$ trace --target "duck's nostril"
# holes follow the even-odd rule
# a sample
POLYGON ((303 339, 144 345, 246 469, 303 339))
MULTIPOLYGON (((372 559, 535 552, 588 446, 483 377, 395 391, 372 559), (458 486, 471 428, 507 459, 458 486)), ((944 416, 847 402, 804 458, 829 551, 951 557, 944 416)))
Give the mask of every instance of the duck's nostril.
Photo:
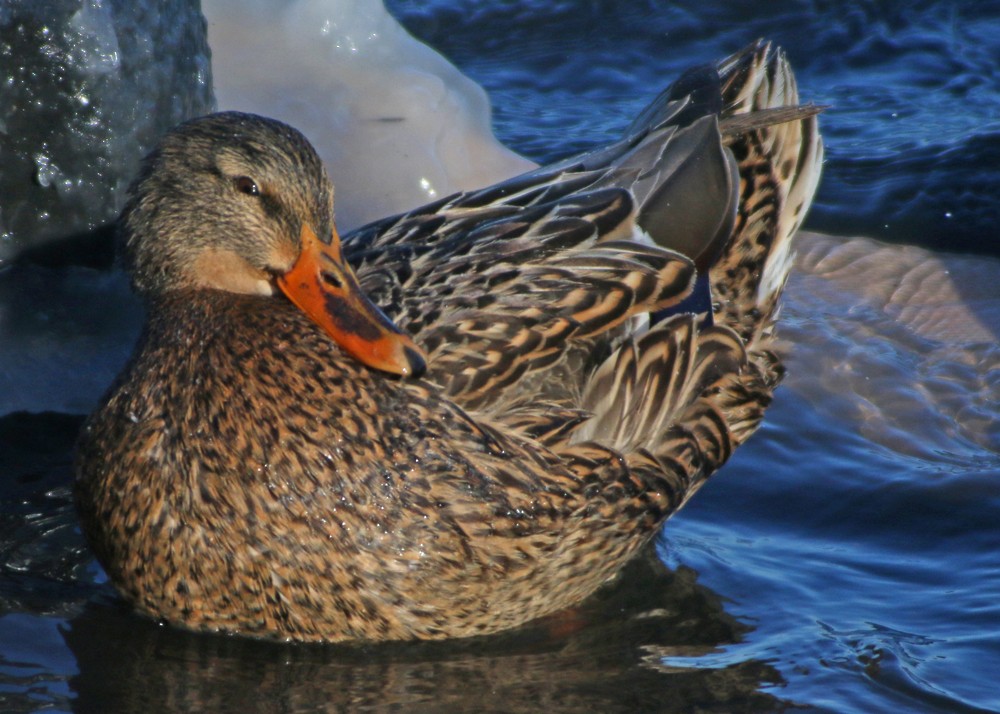
POLYGON ((344 287, 343 281, 339 275, 333 272, 323 270, 325 271, 321 271, 321 279, 328 285, 336 289, 343 289, 344 287))

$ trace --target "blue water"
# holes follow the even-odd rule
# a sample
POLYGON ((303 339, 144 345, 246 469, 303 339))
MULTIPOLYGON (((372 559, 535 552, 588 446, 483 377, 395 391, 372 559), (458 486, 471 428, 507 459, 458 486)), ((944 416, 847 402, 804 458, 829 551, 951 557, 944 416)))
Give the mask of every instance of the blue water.
MULTIPOLYGON (((795 707, 834 712, 1000 712, 1000 348, 995 340, 956 344, 911 332, 856 294, 809 275, 797 273, 789 283, 781 334, 790 342, 789 375, 759 432, 666 528, 647 556, 572 616, 485 641, 388 647, 302 648, 193 636, 144 621, 121 609, 81 540, 69 495, 69 452, 82 415, 46 413, 43 393, 34 412, 0 417, 0 711, 161 712, 330 711, 777 711, 795 707)), ((1000 2, 689 2, 391 1, 387 6, 411 29, 485 87, 494 102, 496 132, 504 142, 540 163, 614 138, 651 97, 688 65, 725 56, 759 36, 771 37, 788 52, 804 99, 831 106, 822 121, 827 150, 824 178, 808 227, 845 235, 863 234, 897 242, 976 253, 999 277, 1000 152, 1000 2)), ((87 274, 57 291, 40 291, 35 309, 86 334, 133 331, 137 315, 124 310, 90 331, 106 311, 85 287, 109 278, 87 274)), ((79 343, 90 365, 90 352, 108 339, 79 343)), ((25 305, 0 292, 0 305, 25 305)), ((97 296, 122 294, 101 284, 97 296)))
POLYGON ((827 149, 826 173, 809 226, 955 250, 1000 253, 1000 92, 1000 3, 995 0, 854 1, 800 0, 766 4, 724 0, 689 2, 403 2, 396 0, 387 4, 409 29, 442 52, 488 90, 493 101, 498 135, 506 144, 543 163, 570 148, 586 148, 615 136, 650 98, 687 66, 723 57, 758 37, 768 37, 784 48, 796 72, 803 100, 830 106, 823 128, 827 149))

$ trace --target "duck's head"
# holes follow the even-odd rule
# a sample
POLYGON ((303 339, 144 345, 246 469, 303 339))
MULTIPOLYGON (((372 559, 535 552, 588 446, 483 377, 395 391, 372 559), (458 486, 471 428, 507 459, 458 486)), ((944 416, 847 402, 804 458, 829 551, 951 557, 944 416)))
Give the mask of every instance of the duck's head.
POLYGON ((230 112, 206 116, 184 123, 169 133, 146 160, 131 190, 120 220, 126 263, 137 291, 150 297, 184 289, 211 289, 291 300, 350 354, 371 367, 402 375, 419 375, 425 368, 425 354, 364 295, 343 255, 333 219, 333 187, 316 152, 302 134, 283 123, 249 114, 230 112))

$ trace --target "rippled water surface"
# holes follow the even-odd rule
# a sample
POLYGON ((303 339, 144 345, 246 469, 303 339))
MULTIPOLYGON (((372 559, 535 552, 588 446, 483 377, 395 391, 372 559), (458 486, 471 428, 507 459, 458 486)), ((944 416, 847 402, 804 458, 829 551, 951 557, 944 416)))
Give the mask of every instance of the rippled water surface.
POLYGON ((797 0, 767 5, 726 0, 672 3, 643 1, 624 3, 608 1, 585 2, 392 2, 388 4, 414 33, 440 49, 491 93, 501 140, 541 162, 560 154, 566 147, 585 148, 615 135, 662 86, 687 66, 725 56, 758 37, 770 38, 785 49, 798 77, 803 99, 832 107, 823 126, 827 147, 827 172, 810 224, 819 229, 857 232, 876 237, 912 241, 915 236, 931 246, 1000 252, 995 225, 1000 214, 995 197, 1000 194, 1000 3, 993 0, 886 2, 875 0, 845 3, 820 0, 797 0))
MULTIPOLYGON (((681 68, 727 55, 758 36, 771 37, 788 50, 804 98, 831 106, 823 120, 829 162, 809 226, 839 234, 862 234, 932 248, 933 255, 861 242, 857 249, 881 256, 874 267, 824 258, 837 243, 812 243, 789 284, 781 334, 790 346, 789 374, 761 430, 665 529, 661 539, 617 581, 577 611, 517 633, 473 642, 357 648, 290 647, 190 635, 141 620, 121 609, 81 540, 69 496, 70 448, 83 413, 48 413, 58 400, 41 388, 32 409, 0 418, 0 711, 171 712, 196 711, 771 711, 799 707, 838 712, 1000 712, 1000 359, 998 311, 1000 180, 1000 2, 789 2, 779 4, 728 2, 394 2, 388 6, 416 35, 439 48, 491 93, 500 139, 539 162, 610 140, 681 68), (936 289, 952 274, 957 297, 942 298, 936 289), (980 255, 960 260, 940 253, 947 247, 980 255)), ((140 315, 128 306, 107 310, 126 290, 116 277, 68 267, 59 286, 25 306, 17 295, 0 294, 8 314, 76 325, 80 380, 106 381, 120 363, 140 315)))

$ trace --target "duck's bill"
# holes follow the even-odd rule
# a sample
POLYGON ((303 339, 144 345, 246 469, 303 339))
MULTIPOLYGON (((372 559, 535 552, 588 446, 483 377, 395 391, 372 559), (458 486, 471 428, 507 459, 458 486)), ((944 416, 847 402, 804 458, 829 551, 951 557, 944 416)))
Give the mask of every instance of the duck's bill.
POLYGON ((339 237, 334 230, 330 244, 322 243, 310 226, 304 224, 301 233, 301 253, 291 270, 277 279, 278 286, 296 306, 308 315, 348 353, 369 367, 404 376, 420 376, 426 370, 426 355, 411 339, 390 320, 363 293, 352 270, 343 258, 339 237))

